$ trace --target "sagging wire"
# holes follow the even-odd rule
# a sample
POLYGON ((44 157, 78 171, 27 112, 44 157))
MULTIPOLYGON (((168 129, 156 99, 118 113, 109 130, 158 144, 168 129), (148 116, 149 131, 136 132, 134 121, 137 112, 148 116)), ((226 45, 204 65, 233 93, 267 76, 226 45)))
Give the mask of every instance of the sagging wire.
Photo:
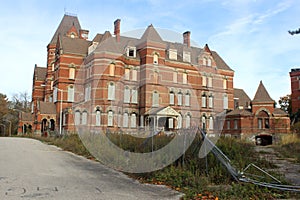
POLYGON ((231 164, 231 160, 209 139, 206 134, 203 130, 199 128, 199 130, 202 136, 203 141, 206 145, 210 145, 211 149, 211 151, 214 155, 225 167, 230 174, 236 181, 240 182, 251 183, 256 185, 274 189, 296 192, 300 192, 300 186, 290 185, 281 184, 281 182, 273 176, 264 170, 252 163, 247 166, 244 170, 240 171, 239 171, 231 164), (272 183, 260 181, 250 178, 250 176, 254 177, 267 178, 265 177, 245 172, 251 167, 253 167, 272 179, 278 183, 272 183))

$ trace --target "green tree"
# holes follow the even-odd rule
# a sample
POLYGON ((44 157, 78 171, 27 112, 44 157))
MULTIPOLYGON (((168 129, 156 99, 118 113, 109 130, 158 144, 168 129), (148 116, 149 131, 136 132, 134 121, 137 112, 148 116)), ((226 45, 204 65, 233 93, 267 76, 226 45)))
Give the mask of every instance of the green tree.
POLYGON ((292 112, 291 107, 291 102, 290 95, 285 95, 287 96, 280 97, 279 101, 278 102, 280 106, 280 108, 291 116, 292 113, 290 112, 292 112))

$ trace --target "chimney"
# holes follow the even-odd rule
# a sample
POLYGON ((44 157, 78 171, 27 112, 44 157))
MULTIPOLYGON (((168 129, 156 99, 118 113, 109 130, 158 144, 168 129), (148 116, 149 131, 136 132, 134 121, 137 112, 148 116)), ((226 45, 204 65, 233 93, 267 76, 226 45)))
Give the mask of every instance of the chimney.
POLYGON ((116 37, 117 42, 120 42, 120 21, 122 20, 118 19, 116 21, 115 19, 114 26, 114 33, 116 37))
POLYGON ((89 31, 87 30, 80 29, 79 32, 79 36, 82 40, 83 39, 87 40, 88 38, 89 31))
POLYGON ((187 47, 190 47, 190 33, 191 35, 190 31, 187 31, 183 33, 183 43, 187 45, 187 47))

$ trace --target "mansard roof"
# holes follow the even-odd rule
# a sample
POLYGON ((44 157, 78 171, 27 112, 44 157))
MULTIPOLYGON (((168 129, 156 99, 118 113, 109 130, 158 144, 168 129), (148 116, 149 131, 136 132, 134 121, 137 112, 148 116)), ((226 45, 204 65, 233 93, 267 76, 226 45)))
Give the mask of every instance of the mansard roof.
MULTIPOLYGON (((65 14, 59 25, 50 42, 50 44, 56 44, 58 36, 61 35, 65 36, 72 26, 74 26, 75 27, 77 31, 81 30, 81 27, 78 19, 77 16, 73 16, 65 14)), ((79 32, 76 33, 79 35, 79 32)))
POLYGON ((48 68, 43 67, 39 67, 36 65, 35 64, 34 74, 34 78, 35 76, 36 80, 40 80, 44 81, 46 79, 47 69, 48 68))
POLYGON ((91 42, 87 40, 78 38, 72 38, 65 36, 61 36, 59 37, 60 41, 60 47, 63 51, 65 53, 77 54, 86 56, 88 52, 88 48, 91 44, 91 42))
POLYGON ((257 90, 253 100, 252 102, 260 103, 269 102, 267 103, 274 102, 274 101, 270 96, 262 82, 261 80, 257 90))
POLYGON ((40 107, 39 108, 40 114, 56 114, 56 108, 54 103, 52 102, 46 102, 40 101, 39 104, 40 107))

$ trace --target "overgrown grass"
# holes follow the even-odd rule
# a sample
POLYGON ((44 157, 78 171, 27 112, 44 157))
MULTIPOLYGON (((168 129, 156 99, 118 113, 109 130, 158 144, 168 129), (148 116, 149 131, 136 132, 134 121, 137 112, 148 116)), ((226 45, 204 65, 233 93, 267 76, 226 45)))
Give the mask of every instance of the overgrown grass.
POLYGON ((282 136, 281 143, 281 144, 275 147, 276 149, 277 150, 285 157, 294 159, 294 162, 300 164, 300 134, 288 134, 290 135, 286 135, 282 136))
MULTIPOLYGON (((167 185, 178 191, 182 192, 186 195, 182 199, 216 199, 217 197, 220 199, 267 199, 290 198, 300 198, 298 194, 269 189, 249 184, 243 184, 235 182, 226 170, 214 156, 212 153, 209 153, 206 158, 199 158, 198 153, 202 144, 201 135, 197 135, 193 142, 184 155, 169 166, 157 171, 147 173, 135 174, 127 174, 130 176, 142 182, 167 185)), ((274 165, 259 157, 253 149, 254 145, 246 142, 228 138, 222 138, 218 140, 217 145, 231 160, 233 165, 238 169, 244 169, 248 164, 253 163, 264 169, 269 169, 274 168, 274 165)), ((112 133, 106 136, 115 144, 126 150, 134 152, 148 152, 159 149, 171 141, 173 137, 167 136, 154 136, 153 140, 133 137, 129 135, 112 133)), ((92 158, 90 154, 86 149, 77 135, 72 135, 59 138, 33 137, 43 141, 60 147, 64 150, 70 151, 87 157, 92 158)), ((279 175, 273 173, 273 175, 280 179, 279 175)))

